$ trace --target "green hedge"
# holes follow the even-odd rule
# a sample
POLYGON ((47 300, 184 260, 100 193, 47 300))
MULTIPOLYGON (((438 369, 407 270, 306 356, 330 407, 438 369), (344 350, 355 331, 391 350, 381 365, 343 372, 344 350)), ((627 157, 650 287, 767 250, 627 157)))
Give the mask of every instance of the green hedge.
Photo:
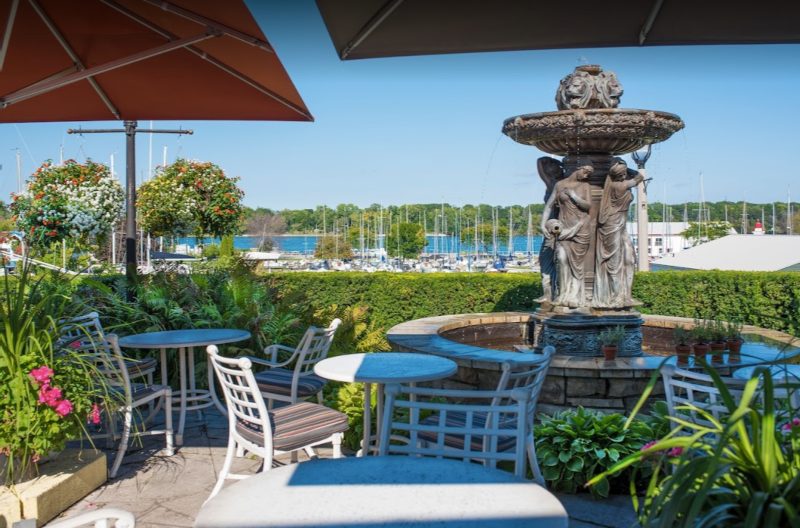
POLYGON ((645 304, 639 309, 644 313, 688 317, 719 318, 786 332, 800 337, 800 273, 792 272, 671 271, 636 274, 632 290, 635 297, 645 304))
POLYGON ((542 295, 539 276, 531 274, 460 274, 438 273, 427 274, 363 273, 278 273, 264 276, 279 299, 291 305, 294 309, 306 314, 323 310, 332 305, 343 307, 361 305, 368 306, 370 323, 385 330, 401 322, 424 317, 460 313, 485 312, 511 310, 533 310, 537 305, 532 301, 542 295))
MULTIPOLYGON (((542 295, 539 274, 465 274, 317 273, 277 273, 263 276, 280 300, 308 319, 332 306, 347 307, 360 305, 368 307, 368 324, 376 330, 384 331, 401 322, 423 317, 460 313, 503 311, 529 311, 537 308, 533 300, 542 295)), ((652 272, 635 275, 633 295, 644 303, 639 309, 644 313, 690 317, 715 317, 734 320, 800 335, 800 273, 702 272, 652 272)))

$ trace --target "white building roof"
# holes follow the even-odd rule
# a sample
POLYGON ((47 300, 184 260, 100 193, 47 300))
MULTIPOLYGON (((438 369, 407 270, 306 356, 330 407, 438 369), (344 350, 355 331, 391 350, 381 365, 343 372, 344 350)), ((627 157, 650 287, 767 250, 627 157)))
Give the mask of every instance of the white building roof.
POLYGON ((772 235, 730 235, 687 249, 675 255, 661 258, 652 263, 654 269, 724 270, 739 271, 800 271, 800 236, 772 235))
MULTIPOLYGON (((654 235, 663 236, 678 236, 689 227, 689 222, 648 222, 648 234, 652 236, 654 235)), ((637 232, 637 226, 635 222, 627 222, 627 230, 631 235, 636 236, 637 232)))

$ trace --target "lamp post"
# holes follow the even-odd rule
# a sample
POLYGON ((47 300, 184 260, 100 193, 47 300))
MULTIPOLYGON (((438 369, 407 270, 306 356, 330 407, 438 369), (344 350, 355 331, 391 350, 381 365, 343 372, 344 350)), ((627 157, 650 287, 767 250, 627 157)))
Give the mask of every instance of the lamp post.
POLYGON ((646 175, 645 166, 651 154, 651 145, 649 145, 632 153, 631 157, 636 164, 639 172, 642 176, 643 180, 637 184, 637 233, 638 263, 638 271, 650 271, 649 263, 648 237, 648 206, 645 181, 646 175))

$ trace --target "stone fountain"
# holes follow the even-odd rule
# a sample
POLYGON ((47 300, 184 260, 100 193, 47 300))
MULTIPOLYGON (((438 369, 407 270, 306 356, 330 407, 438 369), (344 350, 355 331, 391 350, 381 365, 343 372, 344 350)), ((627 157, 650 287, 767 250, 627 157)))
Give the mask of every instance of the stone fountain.
POLYGON ((625 328, 625 339, 619 351, 619 356, 636 356, 642 354, 641 316, 634 308, 638 303, 630 296, 636 255, 626 227, 629 207, 633 199, 632 189, 644 179, 638 172, 631 170, 619 156, 665 140, 685 126, 677 115, 658 111, 618 108, 623 89, 614 73, 595 65, 578 66, 561 81, 556 95, 557 111, 523 115, 510 118, 504 122, 503 133, 515 141, 564 158, 543 157, 538 160, 538 172, 546 186, 544 211, 541 226, 545 241, 540 257, 544 295, 539 299, 542 307, 533 315, 537 322, 534 342, 537 347, 554 345, 559 354, 578 355, 600 355, 598 336, 603 329, 619 325, 625 328))

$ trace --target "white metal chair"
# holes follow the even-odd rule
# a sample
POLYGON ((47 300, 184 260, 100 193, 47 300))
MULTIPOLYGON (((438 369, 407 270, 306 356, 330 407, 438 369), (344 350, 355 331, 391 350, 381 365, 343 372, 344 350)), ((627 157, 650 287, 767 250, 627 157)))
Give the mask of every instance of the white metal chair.
MULTIPOLYGON (((109 414, 118 413, 122 415, 123 426, 119 445, 115 459, 109 474, 109 478, 115 478, 127 449, 131 434, 138 436, 161 434, 165 435, 166 449, 167 456, 171 456, 174 452, 172 420, 172 390, 170 386, 146 384, 131 383, 126 360, 120 352, 117 335, 108 334, 103 342, 97 347, 98 353, 105 355, 104 366, 100 366, 100 371, 106 376, 113 391, 111 400, 107 404, 109 414), (140 423, 141 430, 133 431, 134 425, 134 413, 137 408, 158 400, 162 401, 165 414, 165 428, 145 430, 140 423)), ((115 435, 114 426, 109 434, 115 435)))
POLYGON ((124 510, 113 508, 104 508, 97 510, 91 511, 79 514, 75 516, 47 524, 48 528, 76 528, 88 526, 92 526, 95 528, 135 528, 135 518, 133 514, 124 510))
POLYGON ((266 360, 250 357, 251 363, 269 368, 255 373, 255 379, 264 398, 268 400, 268 405, 271 409, 273 401, 296 403, 316 395, 319 403, 322 403, 322 389, 327 381, 313 373, 313 368, 318 362, 326 358, 341 320, 337 318, 326 328, 309 327, 295 349, 281 345, 271 345, 265 348, 264 352, 270 359, 266 360), (289 357, 283 361, 279 361, 281 353, 290 353, 289 357))
MULTIPOLYGON (((104 341, 106 335, 97 312, 92 312, 79 316, 61 321, 60 334, 56 342, 57 348, 85 352, 93 352, 97 343, 104 341)), ((137 359, 125 357, 126 364, 129 376, 134 379, 144 377, 148 384, 153 384, 153 375, 157 367, 157 361, 153 358, 147 358, 137 359)))
POLYGON ((462 459, 466 461, 480 461, 494 468, 500 460, 513 462, 515 475, 526 476, 526 456, 535 480, 545 484, 536 458, 533 426, 536 404, 554 351, 553 347, 546 347, 543 354, 520 359, 519 363, 506 363, 497 389, 489 391, 436 389, 409 387, 394 384, 386 386, 386 400, 379 444, 379 455, 400 454, 462 459), (392 441, 392 436, 408 436, 408 442, 392 441))
POLYGON ((311 457, 315 456, 312 447, 328 443, 333 444, 333 458, 341 458, 341 445, 343 434, 348 428, 347 415, 315 403, 299 402, 269 411, 253 373, 251 358, 226 358, 219 355, 217 347, 212 345, 207 348, 210 361, 223 391, 228 411, 229 435, 226 457, 217 482, 208 499, 213 498, 222 487, 226 479, 244 479, 247 475, 229 473, 235 453, 246 451, 263 458, 262 471, 268 471, 272 466, 274 455, 305 450, 311 457))
MULTIPOLYGON (((714 419, 718 420, 728 414, 729 410, 722 400, 720 390, 714 386, 713 378, 706 374, 685 369, 678 368, 673 365, 664 365, 661 369, 669 415, 683 419, 702 426, 710 426, 711 422, 697 411, 690 409, 678 409, 682 406, 691 405, 711 415, 714 419)), ((741 397, 744 386, 746 382, 732 378, 723 378, 724 383, 737 403, 741 397)), ((672 422, 670 426, 674 429, 680 425, 672 422)))

